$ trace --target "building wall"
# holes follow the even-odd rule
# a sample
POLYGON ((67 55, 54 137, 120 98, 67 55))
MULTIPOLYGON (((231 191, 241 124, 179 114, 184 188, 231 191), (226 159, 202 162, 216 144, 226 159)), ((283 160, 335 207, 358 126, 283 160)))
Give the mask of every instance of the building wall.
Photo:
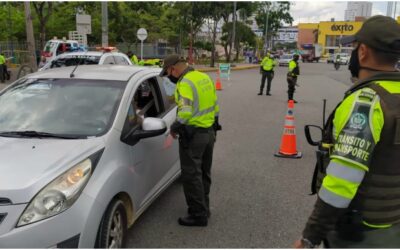
POLYGON ((296 26, 292 27, 285 27, 279 28, 274 39, 274 43, 290 43, 297 42, 298 38, 298 30, 296 26))
POLYGON ((333 49, 333 47, 339 48, 339 40, 344 36, 354 35, 362 26, 363 22, 354 22, 338 21, 336 22, 320 22, 319 24, 318 39, 318 43, 322 45, 323 49, 326 49, 326 47, 331 47, 329 48, 333 49))
POLYGON ((333 22, 323 22, 311 24, 309 23, 299 24, 298 27, 299 30, 297 47, 298 46, 299 50, 303 44, 314 44, 314 34, 313 32, 316 28, 318 31, 318 39, 317 43, 321 45, 324 53, 328 53, 329 49, 339 49, 339 40, 344 36, 354 35, 362 26, 363 22, 356 22, 337 21, 333 22))
POLYGON ((302 44, 313 44, 315 35, 313 34, 314 30, 318 29, 318 24, 316 23, 303 23, 298 25, 298 37, 297 46, 300 50, 302 44))

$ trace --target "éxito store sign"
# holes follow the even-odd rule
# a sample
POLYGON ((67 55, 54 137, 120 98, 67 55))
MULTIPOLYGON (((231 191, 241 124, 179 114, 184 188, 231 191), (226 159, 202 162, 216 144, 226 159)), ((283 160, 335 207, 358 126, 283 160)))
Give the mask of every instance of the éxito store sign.
POLYGON ((324 53, 328 53, 329 50, 331 54, 332 53, 340 48, 340 39, 343 37, 353 35, 357 33, 360 29, 363 23, 359 21, 335 21, 333 22, 320 22, 318 26, 318 43, 322 45, 324 53))
POLYGON ((350 32, 354 30, 354 26, 351 24, 347 24, 347 23, 345 24, 332 24, 331 29, 331 31, 340 31, 342 33, 345 31, 350 31, 350 32))

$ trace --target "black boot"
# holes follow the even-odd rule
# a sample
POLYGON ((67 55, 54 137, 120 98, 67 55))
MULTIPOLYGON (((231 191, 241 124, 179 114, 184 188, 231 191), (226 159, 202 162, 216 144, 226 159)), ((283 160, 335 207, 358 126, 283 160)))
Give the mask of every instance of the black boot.
POLYGON ((183 226, 200 226, 204 227, 207 226, 208 222, 208 220, 206 216, 194 216, 190 215, 185 217, 181 217, 178 219, 178 223, 183 226))

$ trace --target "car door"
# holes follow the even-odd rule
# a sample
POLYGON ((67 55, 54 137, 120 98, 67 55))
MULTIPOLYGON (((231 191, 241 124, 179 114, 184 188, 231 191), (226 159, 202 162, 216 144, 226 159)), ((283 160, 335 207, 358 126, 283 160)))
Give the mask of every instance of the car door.
MULTIPOLYGON (((141 207, 143 205, 156 194, 158 190, 164 186, 173 175, 174 170, 172 168, 178 157, 178 149, 177 142, 170 139, 167 132, 158 136, 142 139, 134 145, 130 147, 130 154, 137 177, 135 185, 140 188, 139 198, 141 207)), ((141 122, 148 117, 156 117, 164 120, 168 128, 175 119, 174 112, 172 109, 166 110, 162 93, 155 75, 143 78, 134 90, 130 103, 125 125, 129 123, 132 128, 137 129, 141 129, 141 122)))

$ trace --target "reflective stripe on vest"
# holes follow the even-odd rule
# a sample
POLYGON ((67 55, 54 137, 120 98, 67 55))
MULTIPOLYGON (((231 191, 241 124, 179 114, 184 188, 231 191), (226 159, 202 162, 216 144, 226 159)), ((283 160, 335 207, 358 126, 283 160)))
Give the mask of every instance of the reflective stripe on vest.
MULTIPOLYGON (((187 73, 178 84, 185 83, 189 85, 192 91, 193 100, 190 112, 186 105, 179 109, 177 119, 180 123, 185 124, 192 125, 200 127, 210 127, 213 123, 214 117, 218 115, 219 110, 217 101, 215 101, 213 105, 207 108, 200 110, 200 99, 199 95, 198 90, 195 83, 189 78, 198 73, 194 71, 190 71, 192 72, 187 73), (186 114, 191 113, 190 118, 185 118, 180 116, 179 114, 182 114, 182 112, 186 112, 186 114), (212 117, 206 117, 211 114, 212 117), (201 119, 204 118, 205 120, 201 119)), ((215 88, 213 83, 210 79, 206 84, 210 86, 205 86, 207 91, 211 94, 213 93, 216 100, 215 88)), ((182 96, 179 94, 179 90, 177 86, 178 101, 181 101, 182 96)))

